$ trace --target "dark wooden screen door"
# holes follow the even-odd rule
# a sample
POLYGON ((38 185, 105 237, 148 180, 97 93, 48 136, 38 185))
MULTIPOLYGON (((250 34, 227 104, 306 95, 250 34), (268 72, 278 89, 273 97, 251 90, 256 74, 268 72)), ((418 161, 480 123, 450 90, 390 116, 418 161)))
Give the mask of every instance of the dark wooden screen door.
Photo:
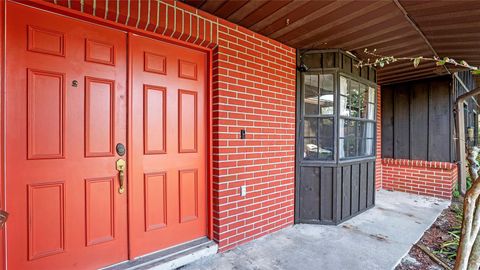
POLYGON ((7 225, 8 269, 92 269, 126 260, 128 255, 127 230, 127 193, 119 194, 119 176, 114 164, 119 157, 115 150, 116 143, 126 143, 126 34, 121 32, 8 2, 7 7, 7 30, 6 133, 6 177, 7 209, 10 215, 7 225))
POLYGON ((198 51, 131 34, 129 40, 132 76, 131 141, 130 150, 132 163, 130 167, 131 210, 130 215, 130 255, 134 257, 207 235, 206 186, 206 82, 206 54, 198 51))

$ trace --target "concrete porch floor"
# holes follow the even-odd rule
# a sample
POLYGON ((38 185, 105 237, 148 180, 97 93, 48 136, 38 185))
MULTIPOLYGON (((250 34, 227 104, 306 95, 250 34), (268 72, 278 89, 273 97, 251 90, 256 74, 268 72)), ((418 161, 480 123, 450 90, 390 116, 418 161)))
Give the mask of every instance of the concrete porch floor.
POLYGON ((381 190, 376 193, 376 206, 352 219, 337 226, 330 226, 299 224, 264 237, 224 253, 205 258, 182 268, 182 270, 233 269, 237 270, 258 269, 314 269, 331 270, 343 269, 354 270, 392 269, 421 237, 426 229, 428 229, 442 211, 449 205, 449 201, 404 193, 385 191, 381 190))

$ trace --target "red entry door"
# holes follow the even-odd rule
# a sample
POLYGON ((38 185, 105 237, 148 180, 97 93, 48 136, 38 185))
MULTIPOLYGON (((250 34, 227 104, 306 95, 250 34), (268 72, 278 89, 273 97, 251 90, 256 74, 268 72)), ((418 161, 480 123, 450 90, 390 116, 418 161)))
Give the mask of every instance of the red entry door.
POLYGON ((10 215, 7 227, 7 253, 8 269, 93 269, 128 259, 127 216, 127 193, 119 194, 119 179, 115 164, 120 157, 116 154, 115 147, 117 143, 126 144, 126 33, 71 19, 8 2, 7 8, 6 113, 6 179, 7 209, 10 215))
POLYGON ((131 141, 130 188, 131 203, 130 208, 130 255, 134 257, 201 237, 207 235, 206 184, 207 179, 206 162, 206 97, 206 54, 198 51, 161 42, 131 34, 129 40, 132 75, 131 141))

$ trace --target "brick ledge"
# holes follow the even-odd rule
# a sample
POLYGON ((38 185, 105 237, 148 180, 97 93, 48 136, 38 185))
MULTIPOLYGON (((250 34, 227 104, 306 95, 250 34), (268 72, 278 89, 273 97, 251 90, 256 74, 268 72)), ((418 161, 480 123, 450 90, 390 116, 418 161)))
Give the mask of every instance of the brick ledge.
POLYGON ((445 169, 450 170, 455 169, 457 165, 454 163, 447 162, 433 161, 417 160, 399 159, 387 158, 383 158, 382 161, 382 165, 395 165, 399 166, 420 167, 426 168, 445 169))

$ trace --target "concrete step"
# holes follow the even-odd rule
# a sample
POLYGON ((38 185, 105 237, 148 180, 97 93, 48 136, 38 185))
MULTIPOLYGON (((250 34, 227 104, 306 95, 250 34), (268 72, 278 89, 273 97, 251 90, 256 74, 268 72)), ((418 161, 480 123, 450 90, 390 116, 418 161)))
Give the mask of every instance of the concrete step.
POLYGON ((170 270, 179 268, 202 258, 216 254, 218 250, 218 245, 214 242, 205 237, 163 250, 159 251, 143 256, 131 261, 127 261, 104 268, 102 270, 170 270))

